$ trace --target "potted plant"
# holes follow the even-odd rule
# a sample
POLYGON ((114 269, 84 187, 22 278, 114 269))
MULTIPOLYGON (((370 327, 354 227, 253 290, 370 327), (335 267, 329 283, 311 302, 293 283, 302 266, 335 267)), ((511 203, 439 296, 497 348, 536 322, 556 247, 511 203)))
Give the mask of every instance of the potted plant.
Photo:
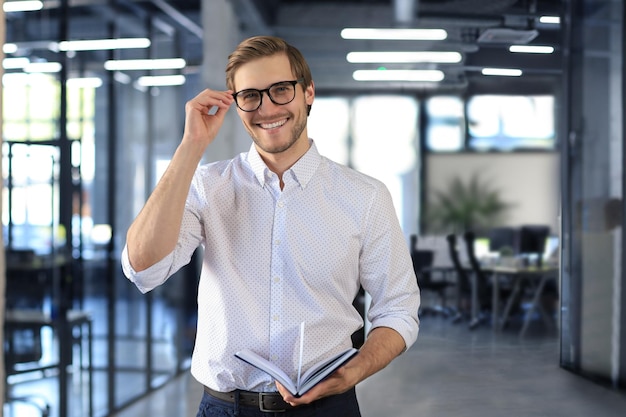
POLYGON ((502 199, 500 191, 494 188, 487 182, 482 179, 479 174, 474 173, 465 182, 460 176, 456 176, 451 179, 445 190, 433 190, 432 200, 426 207, 425 225, 424 229, 431 233, 445 234, 450 233, 459 234, 470 230, 479 235, 502 223, 505 215, 512 205, 502 199))

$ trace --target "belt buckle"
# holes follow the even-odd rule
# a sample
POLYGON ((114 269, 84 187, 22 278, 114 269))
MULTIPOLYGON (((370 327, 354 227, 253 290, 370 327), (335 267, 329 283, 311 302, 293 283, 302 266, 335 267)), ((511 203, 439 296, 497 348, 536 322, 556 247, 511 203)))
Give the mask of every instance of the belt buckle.
POLYGON ((259 392, 258 394, 259 398, 258 402, 260 411, 263 412, 285 412, 287 408, 277 409, 265 408, 265 400, 264 402, 265 397, 269 397, 277 395, 281 399, 280 394, 276 393, 269 393, 259 392))

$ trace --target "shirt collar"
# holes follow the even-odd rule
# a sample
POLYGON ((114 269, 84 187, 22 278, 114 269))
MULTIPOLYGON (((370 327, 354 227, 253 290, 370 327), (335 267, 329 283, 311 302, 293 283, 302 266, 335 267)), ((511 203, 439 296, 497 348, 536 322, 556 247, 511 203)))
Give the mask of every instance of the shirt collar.
MULTIPOLYGON (((299 184, 301 188, 305 188, 313 176, 321 161, 321 157, 313 140, 309 138, 311 145, 309 150, 289 169, 284 174, 290 173, 299 184)), ((247 158, 253 172, 261 186, 265 186, 266 178, 266 174, 269 173, 269 169, 262 159, 258 152, 254 143, 252 143, 247 158)))

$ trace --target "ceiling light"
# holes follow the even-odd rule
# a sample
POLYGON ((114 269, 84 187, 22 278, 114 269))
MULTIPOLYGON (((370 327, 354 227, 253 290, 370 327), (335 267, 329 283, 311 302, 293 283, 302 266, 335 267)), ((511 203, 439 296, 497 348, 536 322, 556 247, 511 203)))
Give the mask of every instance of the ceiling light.
POLYGON ((28 65, 30 62, 29 58, 23 57, 17 57, 13 58, 4 58, 2 64, 3 68, 6 69, 21 69, 28 65))
POLYGON ((143 87, 154 86, 170 86, 183 85, 186 80, 184 75, 167 75, 165 76, 143 76, 138 78, 137 83, 138 85, 143 87))
POLYGON ((168 69, 180 69, 185 67, 186 63, 184 59, 180 58, 175 58, 171 59, 150 59, 128 60, 109 60, 104 63, 104 69, 114 71, 121 70, 145 70, 168 69))
POLYGON ((9 54, 14 53, 18 51, 18 46, 14 43, 5 43, 3 46, 3 51, 5 54, 9 54))
POLYGON ((85 40, 65 41, 59 42, 58 47, 59 51, 76 51, 99 50, 125 49, 134 48, 145 48, 149 47, 151 43, 149 39, 145 38, 121 38, 117 39, 107 39, 85 40))
POLYGON ((550 54, 554 52, 554 47, 548 46, 526 45, 513 45, 509 47, 509 52, 520 53, 533 53, 546 54, 550 54))
POLYGON ((506 76, 521 76, 523 72, 519 69, 494 68, 484 68, 482 69, 482 73, 483 75, 506 76))
POLYGON ((447 38, 447 32, 442 29, 405 29, 407 28, 391 29, 361 28, 344 28, 341 32, 341 37, 344 39, 359 39, 382 40, 443 40, 447 38))
POLYGON ((548 24, 560 24, 560 17, 558 16, 541 16, 539 19, 540 24, 541 23, 548 24))
POLYGON ((443 72, 438 70, 358 70, 353 72, 353 79, 357 81, 422 81, 437 82, 443 80, 444 76, 443 72))
POLYGON ((414 52, 351 52, 347 54, 346 58, 348 62, 355 63, 457 63, 461 61, 462 57, 459 52, 427 51, 416 51, 414 52))
POLYGON ((103 83, 101 78, 97 77, 82 77, 78 78, 69 78, 66 84, 68 87, 81 88, 96 88, 100 87, 103 83))
POLYGON ((57 62, 31 62, 24 67, 24 71, 28 73, 56 73, 61 71, 62 65, 57 62))
POLYGON ((3 4, 3 8, 4 12, 9 13, 14 12, 35 11, 43 9, 43 1, 5 1, 3 4))

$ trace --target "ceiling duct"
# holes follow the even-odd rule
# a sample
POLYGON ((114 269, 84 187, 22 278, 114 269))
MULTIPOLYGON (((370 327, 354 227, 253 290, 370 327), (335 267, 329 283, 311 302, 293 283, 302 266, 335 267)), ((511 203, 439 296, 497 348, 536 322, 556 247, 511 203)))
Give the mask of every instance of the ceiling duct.
POLYGON ((479 43, 500 44, 527 44, 538 36, 538 31, 534 29, 530 30, 522 30, 507 28, 488 28, 481 33, 477 40, 479 43))
POLYGON ((416 9, 418 0, 394 0, 393 2, 394 14, 395 22, 400 25, 407 26, 411 24, 414 20, 416 15, 416 9))

